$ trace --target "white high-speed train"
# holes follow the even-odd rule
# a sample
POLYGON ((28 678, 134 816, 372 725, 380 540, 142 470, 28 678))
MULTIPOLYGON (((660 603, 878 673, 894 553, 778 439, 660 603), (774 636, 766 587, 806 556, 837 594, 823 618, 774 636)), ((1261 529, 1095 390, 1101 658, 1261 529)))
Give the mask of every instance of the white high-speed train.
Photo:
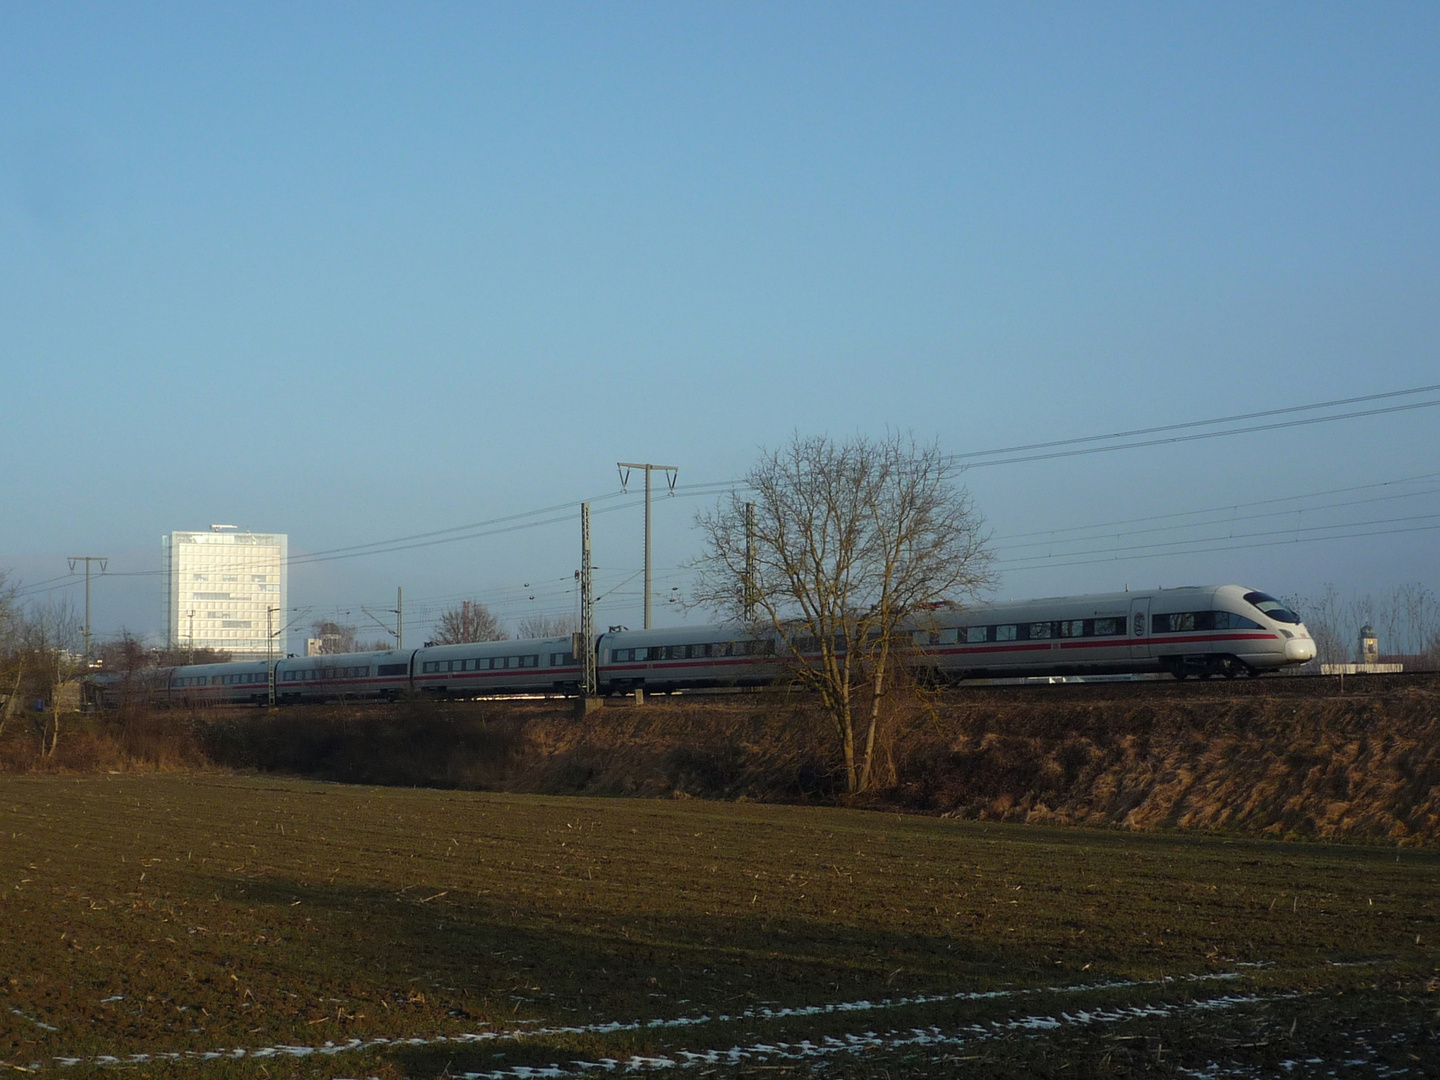
MULTIPOLYGON (((1298 616, 1267 594, 1234 584, 1090 595, 938 609, 906 624, 915 644, 909 659, 943 681, 1022 676, 1168 673, 1177 678, 1253 675, 1307 662, 1316 656, 1315 644, 1298 616)), ((273 679, 274 699, 281 703, 419 695, 449 697, 578 692, 582 671, 570 637, 433 646, 416 649, 187 666, 148 673, 156 697, 177 703, 266 704, 273 679)), ((599 691, 610 693, 774 684, 784 676, 787 650, 773 635, 759 635, 731 625, 607 632, 595 639, 599 691)), ((797 640, 795 647, 807 653, 815 644, 797 640)))

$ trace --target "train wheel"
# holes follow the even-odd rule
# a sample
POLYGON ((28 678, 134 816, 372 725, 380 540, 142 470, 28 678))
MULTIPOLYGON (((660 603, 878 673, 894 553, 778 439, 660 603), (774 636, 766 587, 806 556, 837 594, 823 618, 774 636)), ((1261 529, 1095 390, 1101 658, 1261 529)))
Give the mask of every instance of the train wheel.
POLYGON ((1188 677, 1188 673, 1179 667, 1177 667, 1171 671, 1173 676, 1177 681, 1183 681, 1188 677))

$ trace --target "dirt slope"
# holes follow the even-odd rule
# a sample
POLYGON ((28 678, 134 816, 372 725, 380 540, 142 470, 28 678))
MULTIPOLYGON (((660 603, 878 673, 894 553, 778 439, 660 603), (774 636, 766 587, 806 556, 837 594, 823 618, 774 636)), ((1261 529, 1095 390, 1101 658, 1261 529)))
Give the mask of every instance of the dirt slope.
POLYGON ((153 714, 78 722, 67 728, 54 757, 41 757, 34 725, 11 725, 0 738, 0 772, 95 772, 218 767, 261 770, 351 783, 610 795, 839 803, 965 818, 1142 829, 1187 828, 1432 845, 1440 842, 1440 680, 1346 685, 1279 678, 1238 686, 1155 684, 960 691, 895 723, 884 742, 883 789, 859 799, 845 799, 826 726, 807 699, 765 693, 713 699, 653 699, 641 708, 614 702, 578 721, 564 702, 421 703, 153 714))
MULTIPOLYGON (((1087 687, 1084 693, 997 693, 947 696, 934 714, 913 716, 891 733, 884 790, 855 803, 968 818, 1135 828, 1198 828, 1322 838, 1346 838, 1432 844, 1440 840, 1440 689, 1428 685, 1304 697, 1278 684, 1276 695, 1215 693, 1178 697, 1087 687)), ((210 723, 205 743, 219 763, 322 776, 340 781, 478 787, 518 791, 827 802, 842 799, 823 722, 803 703, 763 695, 702 702, 653 700, 641 708, 612 705, 579 722, 557 703, 491 703, 382 709, 291 710, 266 719, 249 714, 210 723)))

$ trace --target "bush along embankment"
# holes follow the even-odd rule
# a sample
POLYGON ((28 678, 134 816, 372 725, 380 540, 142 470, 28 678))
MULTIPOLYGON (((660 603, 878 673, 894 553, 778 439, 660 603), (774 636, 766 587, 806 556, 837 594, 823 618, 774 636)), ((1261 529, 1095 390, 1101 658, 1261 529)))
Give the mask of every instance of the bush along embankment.
POLYGON ((907 732, 897 750, 900 780, 884 797, 909 808, 968 818, 1138 828, 1205 828, 1327 839, 1360 839, 1432 844, 1440 839, 1440 696, 1431 691, 1403 690, 1378 697, 1258 698, 995 707, 951 706, 932 730, 907 732))
POLYGON ((131 708, 101 715, 61 712, 56 736, 56 718, 52 712, 25 712, 5 718, 0 725, 0 774, 81 774, 106 772, 189 770, 208 768, 211 762, 199 738, 205 719, 176 712, 131 708))
POLYGON ((1361 695, 1297 696, 1285 679, 1274 693, 1177 697, 1118 694, 952 694, 896 722, 883 740, 882 789, 848 798, 826 724, 807 698, 764 693, 715 699, 653 699, 640 708, 616 703, 576 720, 565 702, 406 703, 152 714, 88 719, 65 727, 55 755, 44 755, 37 732, 14 720, 0 740, 0 771, 86 771, 213 767, 281 773, 346 783, 605 796, 733 799, 854 805, 982 820, 1139 829, 1206 829, 1287 837, 1433 845, 1440 842, 1440 689, 1409 687, 1361 695))

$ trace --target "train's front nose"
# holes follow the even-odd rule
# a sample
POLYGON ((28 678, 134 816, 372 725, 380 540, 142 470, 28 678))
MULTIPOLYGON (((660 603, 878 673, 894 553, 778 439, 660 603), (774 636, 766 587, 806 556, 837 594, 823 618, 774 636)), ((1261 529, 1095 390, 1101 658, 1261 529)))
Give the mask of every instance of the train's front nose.
POLYGON ((1287 663, 1304 663, 1314 659, 1317 654, 1315 643, 1305 626, 1298 623, 1285 642, 1285 655, 1287 663))

